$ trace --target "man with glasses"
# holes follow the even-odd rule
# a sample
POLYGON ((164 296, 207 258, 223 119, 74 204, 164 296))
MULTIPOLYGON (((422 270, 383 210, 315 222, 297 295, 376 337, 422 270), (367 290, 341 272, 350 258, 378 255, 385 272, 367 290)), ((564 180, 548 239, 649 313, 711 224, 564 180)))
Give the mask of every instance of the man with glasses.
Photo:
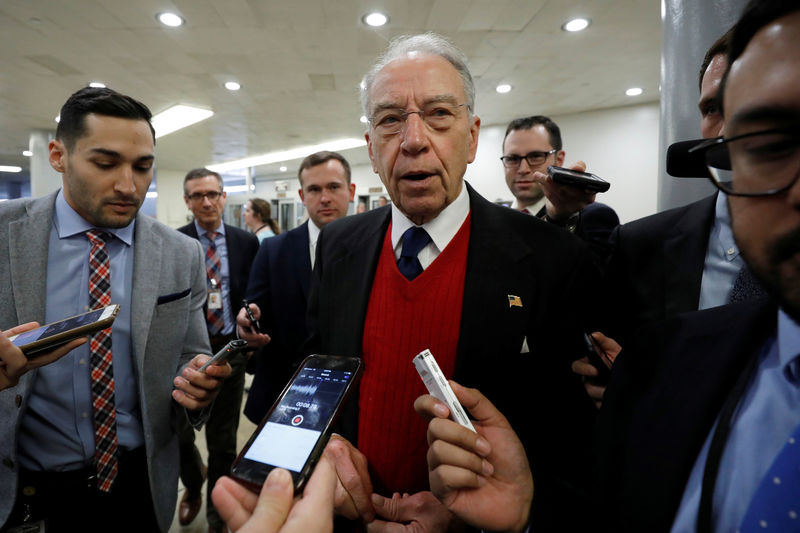
MULTIPOLYGON (((726 139, 710 141, 698 151, 704 154, 716 185, 728 196, 734 235, 748 266, 770 297, 681 315, 649 328, 618 357, 599 420, 599 504, 594 511, 598 528, 613 531, 786 532, 800 530, 800 452, 800 197, 800 137, 797 132, 800 115, 800 4, 771 0, 752 0, 733 30, 721 95, 726 139)), ((458 455, 443 445, 463 441, 464 431, 445 433, 446 423, 431 424, 431 438, 446 441, 432 447, 431 465, 469 464, 469 453, 477 457, 474 446, 462 446, 458 455)), ((436 495, 454 502, 460 494, 474 498, 489 490, 470 489, 462 469, 438 469, 446 488, 436 495)), ((505 437, 493 440, 491 446, 514 446, 514 439, 505 437)), ((510 475, 515 469, 513 465, 496 475, 510 475)), ((499 507, 511 499, 493 501, 499 507)), ((490 523, 476 523, 489 530, 490 523)), ((496 413, 484 410, 483 417, 496 413)))
MULTIPOLYGON (((546 174, 548 165, 563 166, 565 155, 562 145, 560 129, 550 118, 543 116, 532 116, 513 120, 508 126, 504 137, 502 162, 504 167, 506 182, 516 200, 516 209, 538 217, 565 228, 582 238, 603 258, 607 252, 608 239, 612 231, 620 223, 617 214, 607 205, 595 202, 596 193, 571 186, 555 184, 546 174)), ((570 168, 583 172, 586 167, 582 161, 570 168)))
MULTIPOLYGON (((201 242, 204 251, 207 277, 206 323, 212 351, 216 353, 234 337, 235 319, 244 297, 251 266, 259 247, 258 239, 252 234, 222 222, 226 196, 221 175, 206 168, 189 170, 184 180, 184 199, 195 220, 177 230, 201 242)), ((233 372, 223 384, 212 408, 206 427, 206 441, 209 454, 207 474, 208 478, 206 509, 209 531, 222 531, 224 525, 211 501, 211 490, 219 477, 228 473, 237 453, 236 438, 244 386, 244 375, 247 356, 240 352, 230 362, 233 372)), ((194 443, 194 430, 186 417, 178 417, 181 464, 180 475, 186 489, 179 505, 179 523, 186 526, 194 520, 201 506, 201 490, 206 474, 200 454, 194 443)))
MULTIPOLYGON (((476 154, 480 120, 475 114, 474 85, 463 53, 437 34, 397 38, 365 76, 361 96, 369 125, 366 134, 370 159, 391 197, 391 205, 327 224, 319 238, 309 310, 312 352, 363 356, 366 368, 358 392, 342 416, 339 433, 348 439, 333 437, 326 452, 335 465, 340 482, 336 509, 346 517, 410 522, 435 530, 445 530, 452 517, 430 493, 425 458, 427 448, 424 423, 411 410, 414 399, 425 390, 411 360, 421 351, 431 349, 445 375, 480 387, 508 413, 512 424, 521 435, 535 469, 537 489, 546 502, 564 485, 578 483, 587 471, 577 458, 586 458, 593 409, 564 357, 579 347, 584 306, 575 304, 592 291, 595 273, 590 252, 581 242, 554 226, 484 200, 462 178, 476 154)), ((555 523, 563 509, 546 505, 555 523)))

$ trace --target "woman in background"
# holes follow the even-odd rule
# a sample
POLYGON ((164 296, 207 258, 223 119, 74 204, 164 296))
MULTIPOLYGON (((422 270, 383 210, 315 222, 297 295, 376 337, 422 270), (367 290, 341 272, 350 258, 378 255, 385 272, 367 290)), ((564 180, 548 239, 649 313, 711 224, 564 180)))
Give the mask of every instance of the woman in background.
POLYGON ((269 202, 260 198, 254 198, 247 201, 244 207, 243 216, 245 226, 256 235, 260 243, 265 238, 271 237, 280 233, 280 230, 276 221, 271 218, 271 208, 269 202))

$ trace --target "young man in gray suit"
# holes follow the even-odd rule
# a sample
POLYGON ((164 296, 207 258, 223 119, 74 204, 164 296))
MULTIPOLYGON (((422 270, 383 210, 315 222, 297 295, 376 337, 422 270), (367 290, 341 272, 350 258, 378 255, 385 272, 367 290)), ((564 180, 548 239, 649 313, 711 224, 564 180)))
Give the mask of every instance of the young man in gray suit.
POLYGON ((45 324, 112 302, 122 307, 112 327, 94 335, 89 342, 55 362, 22 376, 18 384, 0 393, 0 523, 10 528, 26 522, 44 522, 47 531, 72 530, 105 531, 110 523, 123 523, 142 531, 168 530, 177 498, 178 448, 172 400, 184 407, 194 423, 201 423, 221 381, 231 373, 229 364, 196 371, 210 352, 201 308, 206 298, 204 263, 200 244, 138 212, 153 176, 155 139, 147 106, 109 89, 84 88, 71 96, 62 108, 55 140, 50 142, 50 164, 62 174, 63 188, 47 197, 6 202, 0 209, 0 276, 9 281, 0 287, 0 329, 35 320, 45 324))

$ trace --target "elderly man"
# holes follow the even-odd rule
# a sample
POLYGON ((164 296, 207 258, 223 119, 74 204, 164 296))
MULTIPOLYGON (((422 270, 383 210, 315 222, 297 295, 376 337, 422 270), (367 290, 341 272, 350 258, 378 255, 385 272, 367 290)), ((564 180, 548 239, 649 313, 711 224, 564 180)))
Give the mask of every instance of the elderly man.
MULTIPOLYGON (((702 147, 715 183, 729 200, 734 235, 748 266, 771 297, 681 315, 651 328, 619 356, 601 413, 598 469, 602 491, 595 501, 601 504, 591 513, 599 529, 618 531, 798 531, 800 482, 800 355, 800 184, 800 140, 797 130, 800 113, 800 62, 800 5, 776 0, 752 0, 734 29, 728 54, 729 65, 721 86, 726 138, 712 140, 702 147)), ((445 420, 435 420, 430 424, 432 483, 451 509, 478 526, 492 530, 500 514, 485 506, 466 508, 465 501, 480 502, 493 495, 495 508, 507 513, 522 510, 525 504, 512 496, 530 488, 519 466, 495 458, 492 480, 476 483, 485 452, 471 435, 445 420), (498 491, 497 479, 519 479, 498 491)), ((480 405, 476 417, 487 422, 481 434, 489 439, 492 450, 519 450, 503 419, 473 391, 457 390, 464 403, 480 405)), ((416 407, 431 417, 435 401, 425 396, 416 407)))
POLYGON ((484 200, 462 178, 475 156, 481 119, 474 114, 474 86, 462 52, 435 34, 396 39, 363 79, 362 104, 370 122, 366 136, 370 159, 391 197, 391 205, 332 223, 324 228, 318 241, 314 283, 309 304, 311 348, 320 353, 360 355, 366 364, 359 391, 342 420, 341 434, 354 444, 335 437, 326 451, 339 473, 338 512, 370 522, 375 515, 439 530, 453 518, 428 492, 425 427, 411 409, 414 399, 425 390, 411 359, 426 347, 432 351, 445 375, 482 388, 506 412, 525 443, 543 501, 548 501, 562 483, 576 483, 586 470, 574 457, 584 457, 592 409, 563 354, 576 349, 582 324, 578 299, 589 293, 595 275, 589 250, 575 237, 557 227, 484 200), (384 495, 409 493, 393 500, 369 497, 373 489, 384 495), (547 261, 541 260, 541 249, 547 249, 547 261))

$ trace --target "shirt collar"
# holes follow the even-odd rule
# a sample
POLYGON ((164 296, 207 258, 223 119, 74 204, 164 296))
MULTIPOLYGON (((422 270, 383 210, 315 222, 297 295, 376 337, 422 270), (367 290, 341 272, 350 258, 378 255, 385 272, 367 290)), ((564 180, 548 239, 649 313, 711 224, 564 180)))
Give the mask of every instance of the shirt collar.
POLYGON ((800 384, 800 326, 793 320, 780 308, 778 316, 778 353, 779 363, 784 372, 784 376, 790 381, 796 384, 800 384))
POLYGON ((309 218, 308 221, 309 245, 314 245, 318 239, 321 229, 315 224, 311 218, 309 218))
POLYGON ((739 254, 733 235, 731 224, 731 220, 730 213, 728 208, 727 195, 720 193, 717 196, 715 207, 715 220, 714 224, 719 228, 719 241, 725 256, 728 261, 735 259, 739 254))
MULTIPOLYGON (((204 229, 198 224, 196 218, 193 223, 194 223, 197 232, 199 237, 206 236, 209 230, 204 229)), ((226 235, 224 223, 221 222, 220 224, 214 231, 223 236, 226 235)))
POLYGON ((523 207, 527 209, 530 214, 535 216, 544 207, 547 199, 543 196, 539 200, 527 206, 520 206, 519 202, 516 199, 512 204, 512 208, 516 210, 521 210, 523 207))
MULTIPOLYGON (((59 239, 63 239, 84 233, 89 230, 96 227, 88 222, 70 206, 66 200, 62 188, 57 195, 53 220, 59 239)), ((121 228, 109 228, 97 227, 97 228, 112 234, 118 239, 128 246, 132 246, 135 224, 135 219, 128 225, 121 228)))
MULTIPOLYGON (((464 182, 462 182, 462 188, 458 197, 433 219, 420 226, 429 234, 433 243, 439 251, 443 251, 461 227, 468 215, 470 210, 469 199, 464 182)), ((391 204, 392 220, 391 236, 393 249, 397 249, 401 238, 404 232, 411 227, 415 226, 399 209, 394 202, 391 204)))

